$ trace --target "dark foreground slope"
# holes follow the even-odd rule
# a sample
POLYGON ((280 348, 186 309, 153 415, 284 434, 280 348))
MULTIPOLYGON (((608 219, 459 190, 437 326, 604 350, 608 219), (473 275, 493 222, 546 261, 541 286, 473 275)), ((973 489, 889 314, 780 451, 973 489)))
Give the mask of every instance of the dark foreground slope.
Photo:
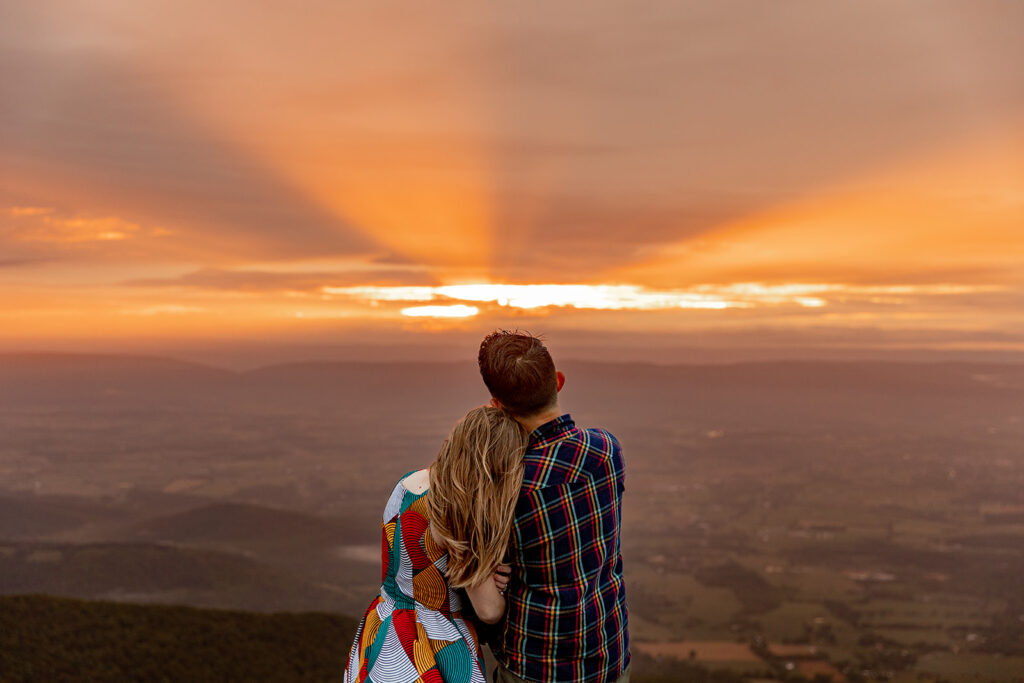
MULTIPOLYGON (((286 613, 268 614, 174 606, 85 601, 39 595, 0 596, 0 682, 45 681, 55 683, 89 681, 94 683, 136 681, 150 683, 261 681, 280 683, 324 681, 340 681, 357 622, 350 617, 323 613, 286 613)), ((644 683, 679 681, 686 683, 740 683, 745 677, 729 671, 709 671, 693 663, 675 660, 661 662, 642 655, 634 655, 632 680, 644 683)))
POLYGON ((355 621, 347 616, 318 613, 263 614, 173 606, 148 606, 103 602, 90 602, 44 596, 0 596, 0 680, 9 683, 24 681, 153 681, 338 681, 355 629, 355 621))

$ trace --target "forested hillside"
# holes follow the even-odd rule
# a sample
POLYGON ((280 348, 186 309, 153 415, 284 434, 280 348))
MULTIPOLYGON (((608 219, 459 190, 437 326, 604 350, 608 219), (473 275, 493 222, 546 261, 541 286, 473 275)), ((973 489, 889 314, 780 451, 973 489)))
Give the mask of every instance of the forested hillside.
POLYGON ((321 613, 292 613, 264 614, 174 606, 85 601, 36 595, 0 597, 0 679, 5 683, 25 681, 71 682, 138 681, 156 682, 209 681, 256 681, 303 682, 339 680, 357 622, 346 616, 321 613))

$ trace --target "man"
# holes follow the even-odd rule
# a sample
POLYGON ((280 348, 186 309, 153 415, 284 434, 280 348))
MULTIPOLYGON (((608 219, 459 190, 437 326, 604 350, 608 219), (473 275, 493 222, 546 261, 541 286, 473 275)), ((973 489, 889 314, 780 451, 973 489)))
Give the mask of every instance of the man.
POLYGON ((497 331, 483 339, 478 358, 482 377, 492 396, 492 404, 509 412, 530 432, 522 488, 517 503, 510 550, 511 580, 508 586, 506 619, 495 640, 496 683, 536 682, 623 683, 628 681, 629 652, 625 595, 620 548, 621 502, 624 485, 623 459, 618 441, 606 430, 578 428, 559 406, 558 394, 564 383, 564 375, 556 370, 548 350, 539 339, 525 333, 497 331))

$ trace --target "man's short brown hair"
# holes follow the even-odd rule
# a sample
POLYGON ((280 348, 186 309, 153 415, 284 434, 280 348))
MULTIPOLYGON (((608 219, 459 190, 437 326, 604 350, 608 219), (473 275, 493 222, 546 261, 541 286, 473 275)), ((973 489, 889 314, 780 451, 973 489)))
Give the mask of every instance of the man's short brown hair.
POLYGON ((482 378, 492 396, 497 399, 508 412, 517 417, 531 416, 554 404, 557 399, 557 379, 554 364, 548 351, 540 339, 526 332, 499 330, 488 335, 481 343, 478 358, 482 378))

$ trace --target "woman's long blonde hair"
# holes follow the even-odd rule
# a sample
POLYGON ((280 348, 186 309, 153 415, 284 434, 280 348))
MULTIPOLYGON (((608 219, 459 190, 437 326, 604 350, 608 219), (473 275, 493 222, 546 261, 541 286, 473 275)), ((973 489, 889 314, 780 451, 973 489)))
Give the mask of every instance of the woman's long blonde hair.
POLYGON ((486 406, 470 410, 454 427, 430 469, 430 485, 425 499, 433 537, 448 552, 447 575, 449 584, 455 587, 475 586, 488 578, 502 561, 509 542, 515 506, 523 478, 523 455, 529 438, 522 426, 502 410, 486 406))

